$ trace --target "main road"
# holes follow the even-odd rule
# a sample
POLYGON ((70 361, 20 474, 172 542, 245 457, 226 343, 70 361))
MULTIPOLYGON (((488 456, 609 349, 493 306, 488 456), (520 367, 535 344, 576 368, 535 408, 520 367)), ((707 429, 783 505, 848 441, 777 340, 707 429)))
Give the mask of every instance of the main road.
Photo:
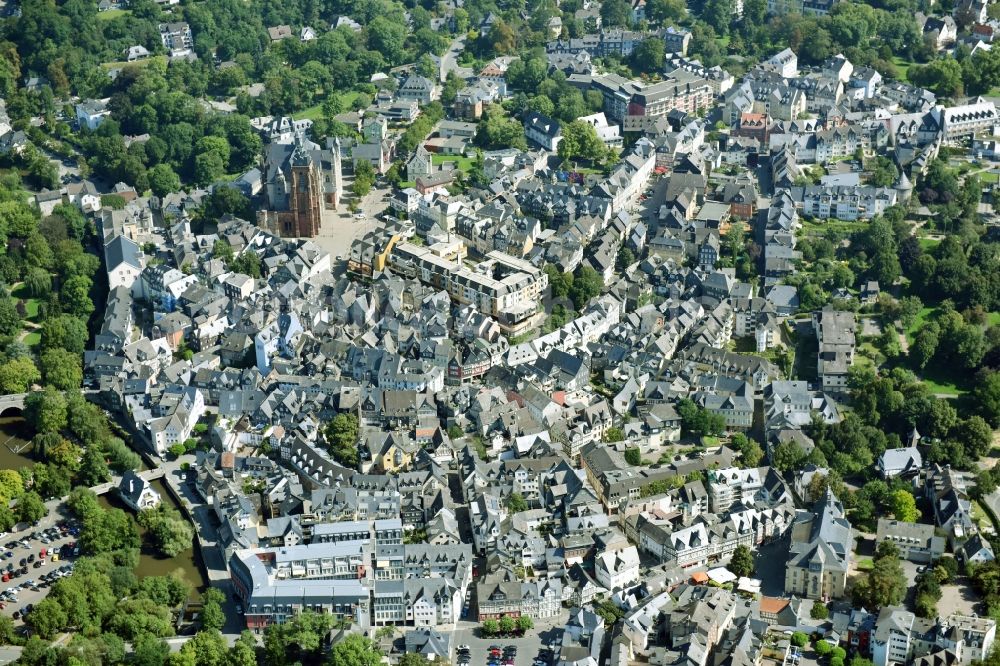
POLYGON ((442 82, 446 81, 448 73, 454 71, 461 79, 469 79, 473 74, 471 68, 461 67, 458 63, 458 57, 464 49, 466 37, 463 35, 456 38, 451 44, 447 52, 442 58, 441 70, 440 77, 442 82))

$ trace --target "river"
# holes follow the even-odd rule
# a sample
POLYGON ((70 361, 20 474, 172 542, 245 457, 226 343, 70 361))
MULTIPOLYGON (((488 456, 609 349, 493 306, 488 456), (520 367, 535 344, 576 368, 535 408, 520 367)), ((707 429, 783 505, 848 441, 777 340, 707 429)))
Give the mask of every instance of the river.
MULTIPOLYGON (((172 558, 164 557, 152 551, 146 544, 146 530, 140 525, 139 529, 143 542, 138 565, 135 571, 138 578, 167 575, 175 572, 195 590, 202 591, 207 588, 208 582, 205 575, 200 552, 196 551, 193 545, 172 558)), ((131 510, 122 503, 114 491, 98 497, 100 504, 106 508, 119 508, 131 514, 131 510)), ((162 479, 152 480, 152 486, 160 493, 161 499, 180 511, 180 507, 169 493, 162 479)))
MULTIPOLYGON (((164 575, 179 571, 182 578, 196 590, 204 590, 208 584, 201 561, 200 553, 196 552, 193 545, 173 558, 160 557, 144 546, 141 552, 136 574, 140 577, 164 575)), ((0 468, 17 470, 29 466, 35 462, 30 447, 26 447, 18 453, 11 451, 27 443, 33 435, 32 430, 21 417, 2 417, 0 421, 0 468)), ((98 498, 102 506, 120 508, 131 514, 131 510, 123 505, 114 490, 98 498)), ((164 500, 180 511, 180 507, 166 488, 162 478, 151 482, 164 500)), ((145 529, 139 528, 145 544, 145 529)))
POLYGON ((18 470, 31 465, 34 461, 31 455, 30 446, 25 446, 33 436, 32 430, 21 417, 1 417, 0 422, 0 469, 9 469, 18 470), (25 447, 20 453, 14 453, 13 449, 19 449, 25 447))

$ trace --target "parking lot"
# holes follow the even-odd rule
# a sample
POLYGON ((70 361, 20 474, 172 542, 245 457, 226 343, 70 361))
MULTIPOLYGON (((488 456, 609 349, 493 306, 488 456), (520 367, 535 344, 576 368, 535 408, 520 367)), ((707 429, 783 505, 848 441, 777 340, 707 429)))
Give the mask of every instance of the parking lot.
POLYGON ((488 666, 492 664, 502 666, 512 660, 515 666, 532 666, 540 654, 540 649, 550 641, 555 640, 556 630, 545 630, 538 627, 521 638, 482 638, 477 635, 478 630, 471 627, 457 629, 453 635, 453 643, 456 647, 456 664, 459 657, 458 652, 459 646, 469 646, 469 661, 463 662, 469 666, 488 666), (516 648, 516 655, 511 659, 504 658, 503 650, 510 647, 516 648), (494 645, 500 649, 500 659, 491 659, 491 649, 494 645))
POLYGON ((75 557, 76 527, 65 521, 57 526, 0 537, 0 575, 7 580, 0 581, 0 612, 15 619, 15 625, 23 621, 22 615, 24 611, 44 598, 52 584, 61 577, 71 574, 75 557))

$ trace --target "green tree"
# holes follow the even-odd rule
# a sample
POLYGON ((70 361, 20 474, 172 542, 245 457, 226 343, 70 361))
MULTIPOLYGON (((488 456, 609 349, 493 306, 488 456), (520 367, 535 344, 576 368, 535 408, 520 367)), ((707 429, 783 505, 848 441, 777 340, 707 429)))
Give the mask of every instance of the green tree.
POLYGON ((50 294, 52 284, 50 272, 37 266, 33 266, 28 268, 24 279, 25 287, 30 295, 35 298, 45 298, 50 294))
POLYGON ((729 25, 732 20, 735 13, 734 11, 733 0, 706 0, 703 6, 702 15, 702 20, 715 31, 718 35, 726 35, 729 31, 729 25))
POLYGON ((16 638, 15 628, 12 618, 5 615, 0 617, 0 644, 5 645, 13 644, 16 638))
POLYGON ((664 65, 666 58, 665 43, 663 39, 659 37, 649 37, 641 42, 634 50, 631 57, 633 68, 637 71, 649 74, 661 71, 664 65))
POLYGON ((334 417, 327 426, 326 436, 331 448, 331 452, 338 461, 345 466, 353 468, 357 466, 358 462, 357 445, 359 429, 358 419, 355 414, 341 413, 334 417))
POLYGON ((3 394, 24 393, 33 384, 37 383, 41 378, 41 374, 29 357, 11 359, 0 365, 0 390, 3 394))
POLYGON ((753 554, 749 547, 740 544, 735 549, 727 568, 736 575, 744 577, 749 576, 753 573, 755 567, 753 554))
POLYGON ((26 621, 38 636, 48 639, 66 627, 68 619, 66 614, 61 605, 53 599, 45 598, 38 602, 28 615, 26 621))
POLYGON ((206 186, 211 184, 220 178, 225 172, 225 165, 222 159, 217 152, 210 151, 199 154, 195 157, 194 168, 194 177, 196 182, 200 185, 206 186))
POLYGON ((225 623, 225 616, 222 608, 222 604, 225 600, 224 594, 216 588, 211 588, 203 594, 203 609, 200 617, 203 626, 207 629, 216 631, 221 630, 225 623))
MULTIPOLYGON (((820 620, 827 618, 829 613, 827 605, 817 600, 813 602, 810 612, 810 618, 820 620)), ((819 642, 825 642, 824 640, 819 642)), ((817 648, 819 644, 817 643, 817 648)))
POLYGON ((618 427, 613 426, 606 429, 602 440, 607 443, 611 443, 623 441, 625 438, 624 432, 618 427))
MULTIPOLYGON (((35 391, 26 396, 24 413, 26 419, 38 433, 55 433, 65 428, 67 424, 67 402, 65 396, 53 387, 48 387, 42 391, 35 391)), ((33 371, 38 374, 37 369, 33 371)))
POLYGON ((784 472, 798 469, 805 461, 806 457, 802 449, 796 441, 789 440, 780 443, 772 449, 771 458, 771 462, 775 469, 784 472))
POLYGON ((60 291, 60 301, 65 311, 74 316, 83 319, 88 318, 95 308, 90 292, 93 284, 91 278, 84 275, 75 275, 66 280, 60 291))
POLYGON ((229 666, 257 666, 256 645, 256 641, 253 635, 248 630, 244 630, 231 649, 229 657, 229 666))
POLYGON ((138 530, 130 515, 119 509, 109 509, 96 514, 90 521, 83 524, 80 532, 79 543, 82 551, 93 555, 125 549, 139 548, 140 538, 138 530))
POLYGON ((0 471, 0 503, 20 497, 24 491, 24 482, 22 476, 16 470, 4 469, 0 471))
POLYGON ((960 423, 958 428, 959 438, 965 445, 966 451, 977 458, 988 453, 992 444, 993 432, 988 423, 981 416, 974 415, 960 423))
POLYGON ((606 0, 600 4, 600 13, 603 25, 607 27, 626 27, 630 25, 631 12, 631 8, 629 4, 626 0, 606 0))
POLYGON ((66 314, 47 319, 42 325, 41 332, 41 344, 43 349, 58 347, 77 354, 82 354, 88 338, 86 323, 79 318, 66 314))
POLYGON ((894 517, 898 520, 905 522, 914 522, 918 519, 920 514, 916 506, 914 496, 906 490, 902 489, 893 492, 892 497, 892 510, 894 517))
POLYGON ((512 513, 517 513, 527 511, 529 507, 525 499, 521 493, 513 492, 508 497, 506 502, 508 510, 512 513))
POLYGON ((103 511, 103 509, 99 503, 96 494, 88 487, 78 487, 73 489, 67 498, 66 505, 75 516, 83 521, 88 521, 94 516, 103 511))
MULTIPOLYGON (((264 637, 264 647, 265 663, 274 666, 284 666, 302 662, 316 663, 325 638, 333 625, 332 615, 307 611, 295 615, 292 620, 279 625, 272 625, 267 628, 264 637)), ((334 653, 348 656, 351 651, 349 646, 334 653)), ((367 640, 357 634, 350 634, 346 640, 352 636, 362 640, 367 640)))
POLYGON ((1000 373, 985 369, 976 374, 972 392, 972 399, 976 409, 986 422, 995 428, 1000 426, 1000 373))
POLYGON ((514 618, 508 615, 504 615, 499 620, 499 629, 502 634, 511 634, 515 630, 516 624, 514 618))
POLYGON ((619 250, 616 259, 616 268, 620 271, 624 271, 629 266, 635 263, 636 259, 635 255, 629 247, 623 245, 619 250))
POLYGON ((474 143, 485 150, 492 150, 508 148, 527 149, 527 145, 523 125, 515 119, 506 116, 503 109, 500 105, 492 105, 485 110, 477 128, 474 143))
POLYGON ((180 191, 181 187, 181 182, 179 177, 173 169, 167 164, 157 164, 150 169, 147 173, 151 190, 154 195, 161 198, 169 194, 180 191))
POLYGON ((910 348, 908 354, 910 360, 914 367, 921 370, 926 367, 935 354, 939 345, 938 328, 935 324, 923 327, 918 331, 910 348))
POLYGON ((629 464, 635 466, 641 465, 642 461, 640 449, 635 447, 630 447, 625 450, 624 455, 625 461, 629 464))
POLYGON ((157 636, 147 633, 140 633, 137 637, 133 644, 133 652, 131 656, 130 663, 140 666, 161 666, 168 663, 169 659, 170 648, 166 642, 157 636))
POLYGON ((869 162, 867 166, 870 172, 869 183, 876 187, 892 187, 898 178, 898 170, 892 160, 883 156, 879 156, 869 162))
POLYGON ((225 639, 218 630, 211 629, 203 630, 196 633, 193 638, 182 645, 179 652, 170 655, 170 666, 222 666, 227 663, 227 657, 228 647, 225 639))
POLYGON ((583 306, 592 298, 600 294, 604 286, 603 279, 601 275, 595 270, 588 266, 581 266, 576 271, 571 285, 569 291, 570 298, 572 299, 577 310, 582 310, 583 306))
POLYGON ((657 25, 665 25, 678 22, 686 16, 687 12, 687 8, 686 3, 681 0, 648 0, 646 7, 646 12, 651 22, 657 25))
POLYGON ((359 634, 351 633, 338 643, 334 645, 331 651, 331 658, 330 663, 339 666, 380 666, 382 655, 373 642, 359 634))
POLYGON ((747 468, 758 467, 764 456, 764 452, 760 445, 755 440, 748 438, 744 433, 736 433, 733 437, 730 446, 740 454, 739 462, 742 467, 747 468))
POLYGON ((517 629, 523 633, 530 631, 534 627, 532 618, 527 615, 520 615, 517 620, 517 629))
POLYGON ((212 253, 213 258, 222 260, 224 262, 228 265, 233 261, 234 255, 232 247, 227 239, 221 238, 214 241, 212 253))
POLYGON ((594 161, 603 157, 605 153, 605 148, 593 125, 585 121, 575 120, 562 127, 562 138, 558 145, 558 154, 563 160, 582 159, 594 161))
POLYGON ((368 48, 382 55, 391 66, 402 64, 406 58, 405 44, 406 34, 405 26, 380 15, 367 25, 368 48))
POLYGON ((48 509, 40 496, 35 491, 28 491, 21 496, 18 500, 17 507, 17 516, 19 521, 23 522, 34 523, 40 520, 48 514, 48 509))
POLYGON ((940 97, 954 97, 962 94, 963 88, 962 68, 958 61, 952 58, 941 58, 924 65, 916 65, 907 70, 907 77, 911 83, 929 89, 940 97))
POLYGON ((12 298, 8 296, 0 297, 0 335, 10 336, 18 333, 21 327, 21 317, 17 309, 17 302, 12 298))
POLYGON ((876 559, 872 570, 869 575, 857 581, 852 593, 856 604, 881 607, 900 604, 905 594, 907 584, 905 575, 900 564, 898 556, 884 556, 876 559))
POLYGON ((481 624, 481 630, 482 634, 488 637, 493 636, 497 634, 499 630, 499 624, 496 620, 492 619, 485 619, 481 624))
POLYGON ((140 525, 146 528, 155 548, 166 557, 175 557, 181 552, 191 547, 194 534, 190 523, 180 515, 178 511, 162 503, 154 509, 148 509, 140 512, 138 518, 140 525))
POLYGON ((800 647, 804 647, 808 639, 807 635, 801 632, 794 632, 790 638, 790 641, 793 646, 800 647))
POLYGON ((61 390, 68 390, 77 389, 81 386, 83 377, 82 360, 78 355, 56 347, 43 352, 40 357, 40 364, 43 381, 47 384, 61 390))
POLYGON ((79 482, 85 486, 90 487, 104 483, 111 479, 111 473, 106 461, 101 451, 94 447, 89 447, 84 452, 82 458, 78 475, 79 482))

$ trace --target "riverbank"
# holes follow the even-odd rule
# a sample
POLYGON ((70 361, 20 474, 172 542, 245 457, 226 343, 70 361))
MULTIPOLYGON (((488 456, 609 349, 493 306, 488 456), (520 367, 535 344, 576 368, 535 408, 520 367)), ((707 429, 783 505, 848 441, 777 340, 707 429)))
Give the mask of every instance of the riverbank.
POLYGON ((132 423, 125 422, 117 412, 108 410, 109 419, 122 434, 124 438, 150 468, 163 469, 162 483, 164 494, 195 528, 194 548, 197 554, 196 559, 203 581, 198 589, 203 590, 210 585, 226 592, 226 600, 222 606, 227 620, 222 632, 228 635, 239 634, 245 627, 232 595, 232 585, 223 550, 219 545, 219 525, 213 508, 204 502, 188 482, 189 474, 194 474, 198 463, 197 454, 185 454, 173 460, 165 461, 151 454, 152 446, 143 433, 137 431, 132 423))

